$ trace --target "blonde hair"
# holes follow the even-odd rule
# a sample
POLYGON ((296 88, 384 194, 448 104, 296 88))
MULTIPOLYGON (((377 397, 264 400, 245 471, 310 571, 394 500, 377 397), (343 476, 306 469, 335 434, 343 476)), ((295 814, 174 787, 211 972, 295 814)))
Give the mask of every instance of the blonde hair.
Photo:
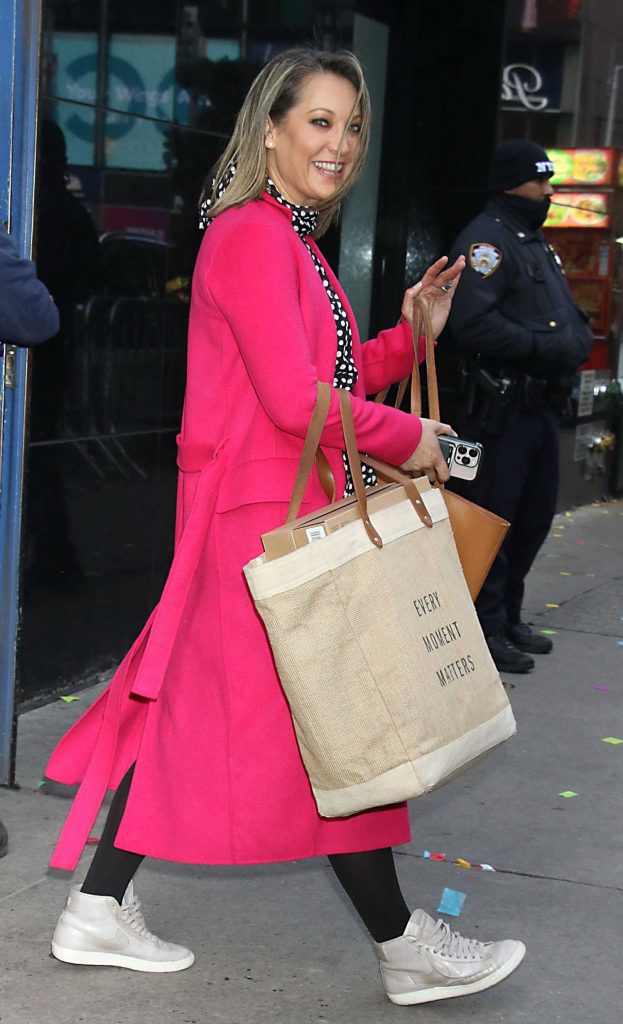
POLYGON ((355 183, 364 162, 369 140, 371 112, 369 96, 361 64, 350 51, 324 51, 305 48, 296 48, 284 52, 273 58, 259 73, 253 82, 238 115, 232 136, 223 154, 206 180, 200 202, 210 201, 209 217, 213 218, 233 206, 241 205, 260 196, 266 188, 267 168, 264 140, 268 119, 278 126, 298 100, 302 88, 309 76, 320 73, 333 74, 350 81, 357 94, 351 117, 359 106, 361 117, 361 127, 358 137, 359 144, 351 173, 330 198, 318 205, 319 217, 314 237, 321 236, 337 216, 343 199, 355 183), (219 187, 228 176, 231 181, 219 197, 219 187), (231 167, 235 165, 235 175, 231 177, 231 167))

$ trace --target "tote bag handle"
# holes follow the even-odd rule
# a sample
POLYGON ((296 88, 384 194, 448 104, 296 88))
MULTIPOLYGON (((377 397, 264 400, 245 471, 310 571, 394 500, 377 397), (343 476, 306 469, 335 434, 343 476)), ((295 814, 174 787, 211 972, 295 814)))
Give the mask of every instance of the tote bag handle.
MULTIPOLYGON (((307 433, 285 522, 293 522, 298 516, 303 495, 319 445, 321 436, 329 412, 332 388, 326 382, 317 382, 317 400, 307 433)), ((361 460, 357 448, 350 392, 345 389, 336 389, 338 394, 347 458, 353 482, 360 515, 368 536, 374 545, 382 548, 382 540, 369 517, 367 497, 361 469, 361 460)), ((364 455, 364 459, 391 480, 402 485, 421 521, 430 529, 433 523, 414 481, 400 470, 364 455)))
MULTIPOLYGON (((410 403, 411 413, 419 417, 422 415, 422 396, 420 370, 418 361, 420 336, 423 334, 425 338, 428 403, 429 416, 433 419, 440 420, 440 407, 435 359, 434 332, 427 302, 423 299, 416 299, 414 303, 414 313, 411 325, 414 351, 414 364, 412 374, 399 382, 395 403, 395 408, 400 408, 410 380, 411 384, 410 403)), ((388 386, 376 395, 375 401, 383 403, 389 391, 388 386)))
MULTIPOLYGON (((318 381, 317 386, 317 397, 313 413, 304 443, 303 449, 285 522, 293 522, 298 516, 304 491, 307 484, 319 445, 321 436, 330 408, 332 387, 327 383, 318 381)), ((378 547, 382 547, 382 540, 369 518, 366 493, 358 455, 349 392, 344 389, 336 389, 339 399, 340 411, 348 461, 360 515, 369 539, 378 547)))

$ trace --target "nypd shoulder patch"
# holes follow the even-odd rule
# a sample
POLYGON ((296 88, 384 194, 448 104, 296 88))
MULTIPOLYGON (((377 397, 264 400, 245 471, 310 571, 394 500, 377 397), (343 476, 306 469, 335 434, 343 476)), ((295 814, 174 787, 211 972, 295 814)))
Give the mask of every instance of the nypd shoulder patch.
POLYGON ((501 263, 503 258, 501 251, 493 245, 485 242, 471 244, 469 252, 469 262, 472 269, 486 278, 490 276, 497 270, 501 263))

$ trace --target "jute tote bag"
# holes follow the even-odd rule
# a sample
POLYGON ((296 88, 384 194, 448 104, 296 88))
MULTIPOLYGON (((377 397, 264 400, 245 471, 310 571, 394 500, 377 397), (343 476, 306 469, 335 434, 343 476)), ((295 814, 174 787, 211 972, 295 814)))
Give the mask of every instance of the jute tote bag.
MULTIPOLYGON (((501 517, 445 488, 443 494, 446 503, 457 548, 470 594, 474 601, 477 597, 509 528, 509 523, 501 517)), ((400 408, 410 380, 410 400, 411 414, 422 416, 422 397, 418 357, 419 337, 423 329, 426 341, 426 366, 429 415, 434 419, 441 420, 435 357, 433 329, 427 305, 416 301, 414 322, 412 326, 415 356, 413 373, 399 383, 395 404, 396 408, 400 408)), ((384 401, 388 392, 389 387, 375 397, 377 401, 384 401)), ((381 476, 385 476, 382 467, 376 467, 381 476)))
POLYGON ((340 501, 301 519, 296 518, 330 403, 330 385, 318 384, 318 400, 305 443, 286 526, 264 536, 265 553, 248 564, 244 570, 253 599, 265 625, 320 815, 338 817, 418 796, 452 776, 514 733, 515 723, 508 700, 482 635, 461 567, 442 491, 398 473, 396 481, 365 492, 358 458, 349 392, 339 391, 346 446, 357 497, 340 501))

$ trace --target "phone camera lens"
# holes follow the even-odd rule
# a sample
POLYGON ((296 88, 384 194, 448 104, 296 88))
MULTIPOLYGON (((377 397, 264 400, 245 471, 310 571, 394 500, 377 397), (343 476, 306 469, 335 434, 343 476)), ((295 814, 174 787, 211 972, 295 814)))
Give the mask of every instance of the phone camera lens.
POLYGON ((460 445, 459 444, 458 449, 459 454, 464 455, 467 451, 467 447, 464 445, 460 445))
POLYGON ((469 465, 470 463, 469 457, 465 456, 462 456, 460 461, 465 465, 469 465))
POLYGON ((469 455, 473 458, 475 458, 479 455, 477 449, 471 448, 469 451, 469 455))

